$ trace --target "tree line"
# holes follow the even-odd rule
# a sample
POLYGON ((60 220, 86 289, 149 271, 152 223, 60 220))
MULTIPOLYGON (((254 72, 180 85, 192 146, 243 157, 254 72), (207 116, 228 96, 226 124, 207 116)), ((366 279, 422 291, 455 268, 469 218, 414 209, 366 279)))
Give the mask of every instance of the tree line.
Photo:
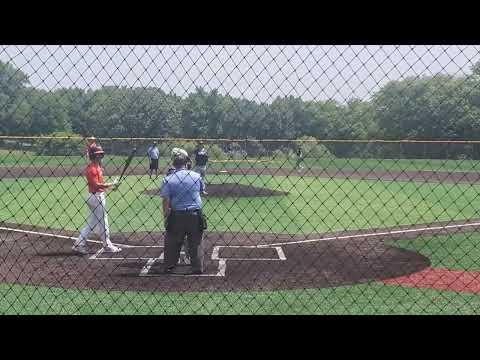
MULTIPOLYGON (((332 100, 306 101, 294 96, 278 97, 268 104, 221 94, 216 90, 206 91, 200 87, 183 98, 154 87, 139 87, 135 88, 107 86, 94 90, 85 90, 77 88, 65 88, 48 91, 32 87, 26 74, 9 63, 0 62, 0 135, 46 135, 59 132, 84 136, 94 135, 98 137, 163 137, 257 139, 296 139, 307 136, 319 139, 361 139, 480 140, 480 62, 474 65, 470 74, 458 76, 439 74, 428 76, 419 76, 390 81, 384 85, 367 100, 351 99, 345 104, 332 100)), ((374 150, 347 144, 335 144, 327 146, 337 156, 352 156, 360 151, 365 152, 374 150)), ((412 152, 405 155, 417 157, 426 156, 425 149, 412 147, 412 152)), ((395 156, 396 147, 385 147, 378 156, 395 156)), ((427 155, 438 157, 446 156, 441 149, 427 155)), ((479 148, 468 150, 477 159, 480 155, 479 148)), ((460 156, 467 150, 457 149, 460 156)))

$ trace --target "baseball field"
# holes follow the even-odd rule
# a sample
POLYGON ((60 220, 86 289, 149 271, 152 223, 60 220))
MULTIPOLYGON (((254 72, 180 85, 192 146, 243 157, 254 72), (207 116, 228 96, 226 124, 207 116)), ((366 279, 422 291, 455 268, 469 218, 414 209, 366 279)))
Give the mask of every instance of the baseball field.
MULTIPOLYGON (((164 231, 161 199, 157 193, 163 177, 149 178, 146 158, 136 157, 119 189, 108 194, 107 203, 112 241, 124 248, 120 254, 104 254, 96 237, 89 238, 92 254, 80 256, 71 251, 71 244, 83 226, 87 215, 85 181, 81 175, 86 161, 81 157, 36 156, 32 153, 5 151, 0 152, 0 254, 2 261, 0 268, 0 313, 10 314, 336 314, 475 314, 480 308, 479 234, 480 218, 478 162, 467 160, 306 159, 302 170, 294 169, 295 162, 287 159, 260 159, 249 161, 212 162, 207 177, 207 195, 203 199, 209 226, 205 238, 206 273, 195 276, 180 272, 169 276, 162 273, 164 231)), ((104 172, 109 180, 119 174, 126 157, 107 157, 104 172)), ((160 159, 161 175, 169 159, 160 159)))

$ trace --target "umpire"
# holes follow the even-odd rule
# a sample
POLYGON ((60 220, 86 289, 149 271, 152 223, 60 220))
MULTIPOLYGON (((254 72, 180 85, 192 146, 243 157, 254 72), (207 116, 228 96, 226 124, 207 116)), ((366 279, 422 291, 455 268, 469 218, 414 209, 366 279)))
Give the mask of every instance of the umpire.
POLYGON ((173 165, 176 171, 165 177, 161 188, 160 195, 163 199, 163 210, 165 225, 167 232, 165 239, 165 273, 172 273, 180 257, 180 251, 186 236, 190 239, 187 243, 191 266, 192 274, 200 274, 204 271, 203 250, 203 233, 206 228, 206 222, 201 210, 202 206, 202 201, 200 195, 205 189, 205 184, 199 174, 186 168, 188 158, 188 153, 182 149, 176 148, 172 150, 173 165))

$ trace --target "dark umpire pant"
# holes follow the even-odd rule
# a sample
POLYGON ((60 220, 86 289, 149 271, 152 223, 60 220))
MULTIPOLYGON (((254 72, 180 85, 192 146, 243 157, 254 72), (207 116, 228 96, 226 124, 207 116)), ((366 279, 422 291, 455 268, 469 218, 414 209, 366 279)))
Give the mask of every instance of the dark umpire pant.
POLYGON ((172 211, 169 221, 167 233, 165 240, 165 265, 167 269, 172 269, 179 262, 180 253, 185 237, 188 236, 187 247, 190 258, 190 262, 193 272, 204 272, 203 236, 203 230, 201 230, 201 223, 200 212, 197 210, 190 210, 188 211, 172 211))

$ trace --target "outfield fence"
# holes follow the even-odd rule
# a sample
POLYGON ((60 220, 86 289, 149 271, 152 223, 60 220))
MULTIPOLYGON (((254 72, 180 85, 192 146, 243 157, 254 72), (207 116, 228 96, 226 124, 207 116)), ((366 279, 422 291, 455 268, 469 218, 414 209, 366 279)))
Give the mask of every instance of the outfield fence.
MULTIPOLYGON (((160 47, 2 46, 0 54, 0 314, 480 314, 480 133, 478 127, 480 88, 478 47, 432 46, 170 46, 160 47), (87 141, 92 136, 105 153, 101 161, 104 183, 116 183, 102 195, 88 188, 86 174, 92 170, 87 141), (173 167, 173 148, 183 148, 189 155, 191 165, 173 167), (163 214, 180 200, 191 205, 186 214, 177 212, 167 222, 163 214), (208 154, 207 168, 198 167, 200 148, 208 154), (151 161, 153 144, 158 148, 158 161, 151 161), (195 223, 194 227, 181 223, 187 217, 195 223), (199 242, 200 219, 206 220, 199 242)), ((101 180, 90 172, 90 182, 101 180)))

